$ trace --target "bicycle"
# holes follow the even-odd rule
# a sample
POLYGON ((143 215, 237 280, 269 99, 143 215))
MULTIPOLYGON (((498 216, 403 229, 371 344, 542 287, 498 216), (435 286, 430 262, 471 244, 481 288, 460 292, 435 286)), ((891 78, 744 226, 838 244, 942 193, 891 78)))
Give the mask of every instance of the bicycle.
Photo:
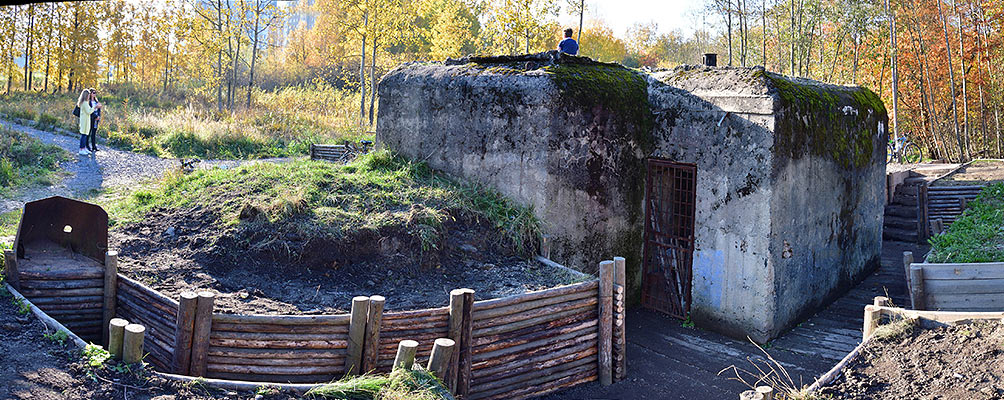
POLYGON ((364 140, 360 140, 358 146, 348 141, 344 141, 343 144, 345 150, 337 160, 337 162, 344 163, 348 163, 357 157, 368 153, 374 141, 364 140))
POLYGON ((887 163, 893 162, 904 163, 919 163, 922 159, 922 152, 919 146, 909 141, 906 136, 902 136, 899 138, 894 140, 890 140, 887 146, 887 163))

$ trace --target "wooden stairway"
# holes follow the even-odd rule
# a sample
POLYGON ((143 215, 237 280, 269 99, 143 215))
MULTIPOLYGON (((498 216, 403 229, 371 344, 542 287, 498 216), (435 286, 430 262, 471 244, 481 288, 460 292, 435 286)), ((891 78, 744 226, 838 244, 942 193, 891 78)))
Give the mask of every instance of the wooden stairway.
POLYGON ((902 184, 898 185, 892 202, 885 207, 885 214, 883 232, 883 239, 915 243, 919 242, 918 231, 919 227, 918 191, 927 178, 923 176, 914 176, 906 179, 902 184))

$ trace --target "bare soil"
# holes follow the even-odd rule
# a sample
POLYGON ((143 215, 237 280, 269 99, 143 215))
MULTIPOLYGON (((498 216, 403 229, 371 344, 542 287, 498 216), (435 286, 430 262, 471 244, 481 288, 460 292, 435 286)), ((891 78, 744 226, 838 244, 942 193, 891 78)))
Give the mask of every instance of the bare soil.
MULTIPOLYGON (((255 399, 257 394, 226 391, 197 385, 188 385, 165 380, 134 367, 131 372, 116 372, 110 367, 97 369, 88 367, 81 360, 80 352, 67 343, 61 344, 44 336, 48 328, 31 314, 21 315, 11 301, 13 297, 5 292, 0 298, 0 383, 0 399, 38 400, 83 400, 100 399, 161 400, 190 399, 194 400, 217 399, 255 399)), ((273 393, 261 399, 293 399, 298 397, 289 394, 273 393)))
POLYGON ((570 274, 515 255, 490 242, 490 228, 477 221, 456 221, 446 224, 447 238, 434 249, 422 250, 421 245, 404 232, 390 228, 375 232, 362 232, 341 239, 295 229, 301 225, 286 223, 280 225, 258 222, 243 222, 236 227, 213 226, 218 217, 202 207, 175 211, 153 210, 140 222, 116 228, 110 234, 110 246, 120 250, 120 271, 173 298, 185 290, 212 289, 218 293, 214 308, 219 312, 250 314, 327 314, 348 311, 353 296, 381 295, 387 297, 387 310, 406 310, 447 306, 451 289, 473 288, 478 299, 493 298, 556 286, 574 281, 570 274))
POLYGON ((824 389, 823 394, 839 399, 999 399, 1004 398, 1004 326, 1000 323, 983 323, 926 329, 915 329, 894 338, 882 341, 874 341, 866 347, 856 360, 852 362, 837 381, 824 389))
POLYGON ((1004 182, 1004 161, 976 161, 954 173, 936 182, 935 186, 955 186, 986 185, 1004 182))

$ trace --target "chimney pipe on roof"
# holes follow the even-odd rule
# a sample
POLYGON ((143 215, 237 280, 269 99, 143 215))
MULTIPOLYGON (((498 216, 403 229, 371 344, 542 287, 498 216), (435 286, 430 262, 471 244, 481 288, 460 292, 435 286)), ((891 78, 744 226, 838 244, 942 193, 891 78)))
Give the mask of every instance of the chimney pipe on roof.
POLYGON ((717 54, 715 53, 704 53, 702 63, 707 66, 712 67, 716 67, 717 65, 717 54))

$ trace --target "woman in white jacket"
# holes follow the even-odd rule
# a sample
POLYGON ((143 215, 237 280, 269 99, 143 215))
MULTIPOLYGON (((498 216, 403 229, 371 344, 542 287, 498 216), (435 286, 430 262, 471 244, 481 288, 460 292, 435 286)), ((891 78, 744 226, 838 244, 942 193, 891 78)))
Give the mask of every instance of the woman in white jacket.
POLYGON ((81 155, 88 155, 92 153, 87 148, 88 139, 91 129, 91 115, 94 110, 90 103, 90 92, 88 89, 84 89, 79 96, 77 103, 77 107, 79 107, 79 131, 81 135, 80 140, 80 148, 78 154, 81 155))

